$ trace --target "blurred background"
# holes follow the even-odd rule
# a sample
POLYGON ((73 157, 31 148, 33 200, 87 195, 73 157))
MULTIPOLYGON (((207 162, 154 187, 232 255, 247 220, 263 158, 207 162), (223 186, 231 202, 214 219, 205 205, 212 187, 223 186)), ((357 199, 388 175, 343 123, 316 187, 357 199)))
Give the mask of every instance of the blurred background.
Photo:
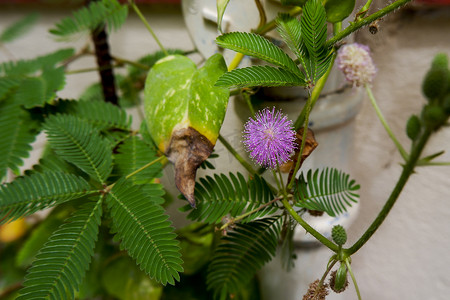
MULTIPOLYGON (((410 180, 388 218, 374 236, 353 258, 353 266, 364 300, 424 299, 439 300, 449 299, 450 291, 450 277, 448 273, 450 262, 450 177, 450 167, 417 167, 417 173, 410 180)), ((403 144, 408 145, 409 141, 404 131, 406 122, 410 115, 419 112, 425 100, 421 93, 421 82, 435 54, 439 52, 450 54, 450 0, 417 1, 381 20, 376 34, 372 34, 365 27, 354 34, 354 40, 370 46, 378 72, 373 85, 373 91, 379 105, 392 129, 403 144)), ((356 219, 349 230, 349 243, 355 241, 367 228, 383 205, 401 171, 401 158, 376 116, 368 99, 364 99, 361 109, 355 120, 353 143, 351 147, 350 173, 361 185, 361 203, 356 219)), ((54 23, 71 14, 71 10, 78 7, 82 1, 72 0, 0 0, 0 31, 27 14, 35 11, 39 13, 39 19, 27 35, 6 45, 0 45, 0 62, 17 59, 33 58, 66 47, 82 48, 86 43, 86 39, 68 43, 56 42, 47 31, 54 23)), ((181 0, 142 0, 137 2, 164 46, 188 51, 196 49, 182 14, 181 0)), ((110 50, 113 55, 133 60, 158 50, 158 46, 132 10, 123 28, 109 35, 110 50)), ((62 98, 77 98, 94 81, 98 81, 98 73, 92 72, 69 75, 65 89, 58 95, 62 98)), ((439 161, 450 161, 450 129, 446 128, 433 137, 425 154, 446 150, 439 161)), ((222 134, 230 139, 233 145, 238 145, 241 132, 233 126, 236 122, 236 115, 231 113, 226 116, 222 134)), ((95 66, 94 57, 86 56, 70 66, 74 70, 95 66)), ((223 156, 215 167, 231 162, 232 158, 219 143, 216 152, 223 156)), ((375 0, 371 7, 380 9, 392 1, 375 0)), ((356 299, 355 293, 351 290, 345 292, 342 299, 356 299)), ((173 217, 174 225, 179 226, 186 223, 181 216, 173 217)), ((39 151, 26 162, 25 168, 30 167, 39 151)), ((139 116, 135 110, 130 109, 135 116, 135 123, 140 125, 139 116)), ((39 150, 42 145, 42 140, 35 142, 35 148, 39 150)), ((193 57, 200 63, 203 58, 198 54, 193 57)), ((165 179, 168 185, 174 184, 169 179, 165 179)), ((318 275, 324 268, 317 270, 318 275)))

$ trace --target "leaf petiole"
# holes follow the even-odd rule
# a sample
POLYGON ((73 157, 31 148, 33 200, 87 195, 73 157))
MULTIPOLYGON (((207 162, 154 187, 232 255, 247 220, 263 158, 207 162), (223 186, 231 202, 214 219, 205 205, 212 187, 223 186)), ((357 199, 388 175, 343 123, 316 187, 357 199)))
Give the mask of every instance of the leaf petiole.
POLYGON ((148 163, 142 167, 134 171, 126 176, 125 178, 128 179, 133 176, 149 167, 158 162, 162 162, 167 161, 167 160, 166 156, 160 156, 160 157, 148 163))
POLYGON ((394 143, 401 155, 404 160, 407 161, 408 159, 408 154, 404 148, 402 146, 389 126, 384 117, 378 105, 370 87, 369 84, 365 84, 365 88, 366 90, 372 105, 373 106, 380 121, 384 127, 389 136, 394 143))
POLYGON ((162 44, 152 29, 150 25, 145 18, 140 10, 136 5, 133 0, 130 0, 128 1, 130 5, 136 13, 143 23, 158 45, 162 51, 167 56, 169 55, 167 51, 162 44))
POLYGON ((339 247, 334 243, 317 231, 301 218, 288 202, 288 199, 282 199, 282 202, 287 211, 305 230, 313 236, 320 242, 331 250, 337 253, 339 251, 339 247))
POLYGON ((351 266, 349 262, 349 259, 345 259, 345 263, 352 279, 358 298, 358 300, 362 300, 358 285, 357 284, 356 279, 353 272, 352 271, 351 266))
POLYGON ((357 30, 365 26, 397 9, 413 0, 398 0, 393 3, 366 17, 358 21, 353 23, 349 26, 337 34, 326 42, 326 46, 330 46, 335 44, 357 30))
POLYGON ((252 210, 236 217, 225 223, 220 229, 220 231, 221 231, 225 230, 228 226, 232 225, 248 216, 249 216, 270 205, 280 200, 281 198, 278 197, 274 199, 252 210))

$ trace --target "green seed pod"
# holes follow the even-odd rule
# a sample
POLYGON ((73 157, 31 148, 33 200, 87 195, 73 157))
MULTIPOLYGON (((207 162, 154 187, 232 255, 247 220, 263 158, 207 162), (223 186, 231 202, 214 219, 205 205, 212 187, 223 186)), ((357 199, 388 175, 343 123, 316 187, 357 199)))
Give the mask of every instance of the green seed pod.
POLYGON ((423 110, 422 113, 422 117, 427 127, 433 129, 437 129, 441 126, 446 122, 448 116, 446 114, 443 107, 435 105, 426 105, 423 110))
POLYGON ((447 90, 449 82, 449 72, 447 68, 437 67, 432 67, 426 74, 422 83, 422 91, 425 96, 431 101, 443 95, 447 90))
POLYGON ((331 274, 330 282, 330 286, 333 291, 337 293, 340 293, 344 291, 348 285, 347 274, 347 267, 345 263, 341 263, 339 269, 331 274))
POLYGON ((175 185, 191 204, 195 207, 194 190, 196 172, 201 163, 209 157, 217 140, 221 126, 225 116, 229 95, 229 89, 214 86, 217 79, 228 70, 221 54, 215 54, 208 59, 202 68, 198 69, 193 61, 183 55, 172 55, 165 57, 157 62, 150 71, 147 77, 144 94, 145 98, 145 111, 147 127, 154 141, 159 148, 175 166, 175 185))
POLYGON ((439 53, 434 56, 432 63, 432 68, 439 68, 448 69, 448 57, 446 53, 439 53))
POLYGON ((413 115, 408 119, 407 123, 406 130, 407 135, 410 139, 414 141, 418 136, 420 134, 421 128, 421 123, 419 117, 415 115, 413 115))
POLYGON ((340 246, 341 246, 345 243, 347 239, 347 235, 345 229, 340 225, 335 225, 332 229, 332 238, 335 243, 340 246))

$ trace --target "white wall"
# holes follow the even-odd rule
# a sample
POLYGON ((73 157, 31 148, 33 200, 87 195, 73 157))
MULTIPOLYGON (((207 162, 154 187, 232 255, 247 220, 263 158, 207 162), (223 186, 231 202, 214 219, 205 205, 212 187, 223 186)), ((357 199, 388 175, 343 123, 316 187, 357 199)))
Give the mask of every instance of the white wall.
MULTIPOLYGON (((373 237, 354 257, 355 272, 359 281, 364 299, 384 299, 388 300, 403 299, 448 299, 450 292, 450 278, 448 274, 450 242, 448 238, 450 234, 450 166, 445 167, 422 167, 417 169, 385 222, 373 237)), ((380 24, 380 32, 373 36, 363 29, 356 38, 361 42, 369 44, 373 51, 375 62, 379 70, 374 85, 374 94, 388 122, 406 149, 409 149, 409 142, 404 130, 406 122, 411 114, 418 113, 425 102, 420 89, 423 76, 428 69, 433 56, 440 51, 450 56, 450 10, 449 8, 431 12, 419 11, 403 14, 399 12, 380 24)), ((368 226, 384 203, 401 171, 401 158, 376 117, 373 109, 367 99, 357 120, 357 130, 355 144, 355 175, 362 184, 362 194, 360 215, 352 228, 352 240, 359 236, 368 226)), ((425 151, 429 154, 443 150, 447 150, 439 161, 450 161, 450 128, 445 128, 433 137, 425 151)))
MULTIPOLYGON (((386 221, 370 241, 353 258, 354 269, 364 300, 424 299, 447 299, 450 292, 450 277, 448 273, 450 258, 450 167, 428 167, 417 169, 417 174, 413 176, 386 221)), ((421 80, 434 54, 440 51, 450 55, 450 17, 449 10, 424 14, 404 15, 397 14, 395 19, 382 22, 380 32, 374 36, 370 36, 362 30, 358 35, 358 39, 368 43, 373 49, 375 62, 379 70, 374 86, 374 93, 390 125, 407 149, 408 141, 404 133, 404 125, 411 114, 417 112, 425 101, 420 92, 421 80)), ((383 204, 401 170, 399 165, 401 159, 375 115, 370 103, 366 101, 357 120, 357 130, 355 140, 353 175, 362 186, 360 214, 350 233, 350 242, 354 241, 369 225, 383 204)), ((52 51, 62 45, 50 40, 47 29, 68 11, 49 9, 41 9, 42 18, 27 37, 6 46, 18 58, 29 58, 52 51)), ((131 16, 124 28, 111 36, 111 52, 115 55, 134 59, 159 49, 137 17, 131 16)), ((192 50, 193 46, 185 29, 183 20, 179 9, 159 9, 145 11, 149 21, 165 46, 192 50)), ((68 79, 67 88, 61 93, 62 97, 77 97, 90 82, 98 76, 95 72, 79 75, 71 75, 68 79)), ((0 11, 0 30, 27 12, 20 6, 1 6, 0 11)), ((450 129, 447 128, 435 136, 427 149, 427 154, 450 148, 450 129)), ((92 66, 92 60, 87 57, 71 68, 76 69, 92 66)), ((348 291, 344 299, 357 299, 353 291, 348 291)), ((446 153, 440 159, 450 161, 450 154, 446 153)), ((0 51, 0 62, 8 58, 0 51)), ((79 40, 76 44, 80 48, 85 42, 79 40)))

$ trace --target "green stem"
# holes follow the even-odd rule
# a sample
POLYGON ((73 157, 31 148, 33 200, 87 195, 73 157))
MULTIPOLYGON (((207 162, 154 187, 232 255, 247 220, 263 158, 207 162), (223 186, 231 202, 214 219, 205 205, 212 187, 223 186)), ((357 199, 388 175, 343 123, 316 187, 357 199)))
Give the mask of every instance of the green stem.
POLYGON ((376 218, 369 227, 359 239, 353 246, 349 248, 344 250, 345 254, 349 256, 358 251, 370 238, 376 231, 383 222, 392 208, 399 196, 410 176, 410 175, 414 173, 414 169, 422 151, 431 135, 431 129, 426 129, 418 142, 412 150, 410 155, 406 163, 403 167, 403 170, 397 183, 385 204, 380 212, 376 218))
POLYGON ((229 72, 233 70, 238 67, 238 66, 244 57, 244 54, 240 53, 236 53, 236 54, 228 67, 228 70, 229 72))
POLYGON ((249 94, 248 93, 244 91, 242 94, 242 95, 246 102, 250 111, 252 116, 256 115, 255 114, 255 111, 251 102, 251 98, 249 94))
POLYGON ((169 55, 167 51, 162 44, 143 15, 139 9, 136 5, 133 0, 129 0, 129 2, 131 6, 136 13, 144 24, 160 48, 163 53, 167 56, 169 55))
POLYGON ((356 16, 356 18, 360 19, 360 18, 364 17, 367 12, 368 11, 373 0, 368 0, 364 6, 360 9, 356 16))
POLYGON ((295 130, 297 130, 303 126, 304 130, 303 131, 302 141, 299 153, 299 157, 296 164, 294 172, 290 182, 288 184, 288 189, 291 189, 295 181, 296 175, 301 164, 303 150, 305 146, 309 120, 310 113, 319 98, 321 93, 328 78, 334 63, 335 57, 336 59, 336 55, 334 52, 332 59, 328 68, 326 72, 317 82, 313 90, 301 112, 295 122, 294 125, 295 130))
POLYGON ((156 159, 151 162, 150 162, 142 167, 134 171, 126 176, 126 179, 128 179, 133 176, 149 167, 154 164, 156 163, 168 159, 164 156, 160 156, 160 157, 156 159))
POLYGON ((257 208, 253 209, 253 210, 236 217, 229 221, 224 224, 220 229, 221 231, 226 229, 230 225, 235 223, 256 212, 274 203, 280 200, 280 198, 276 198, 262 205, 257 208))
POLYGON ((256 174, 256 172, 248 162, 240 155, 239 154, 228 142, 222 135, 219 135, 218 139, 225 147, 241 164, 248 172, 252 174, 256 174))
POLYGON ((419 161, 417 165, 418 166, 450 166, 450 162, 423 162, 419 161))
POLYGON ((95 55, 89 49, 89 44, 84 45, 79 51, 72 56, 65 60, 62 64, 65 68, 67 68, 69 64, 73 63, 74 62, 80 58, 87 55, 95 55))
MULTIPOLYGON (((91 68, 87 68, 74 70, 68 71, 65 72, 66 75, 71 75, 83 73, 91 72, 108 69, 108 67, 104 67, 98 68, 99 67, 95 67, 91 68)), ((120 65, 113 65, 112 68, 120 67, 120 65)))
POLYGON ((278 190, 279 191, 283 190, 282 189, 282 187, 279 180, 278 181, 278 177, 275 170, 272 170, 272 173, 276 183, 278 190))
POLYGON ((339 249, 339 247, 320 233, 313 228, 305 221, 301 218, 288 202, 288 199, 284 198, 282 202, 284 206, 290 215, 309 233, 313 236, 320 242, 327 247, 336 253, 339 249))
POLYGON ((266 14, 264 9, 263 5, 262 5, 260 0, 255 0, 255 3, 257 7, 259 14, 260 18, 260 22, 259 23, 258 28, 263 27, 267 22, 266 14))
POLYGON ((112 56, 112 57, 117 63, 122 64, 128 64, 140 69, 145 70, 143 71, 147 71, 150 69, 149 66, 133 61, 122 58, 116 56, 112 56))
POLYGON ((333 34, 334 36, 339 33, 342 29, 342 22, 336 22, 338 23, 334 23, 333 26, 333 34))
POLYGON ((288 199, 287 191, 285 186, 284 183, 282 173, 280 169, 278 162, 277 164, 277 172, 279 176, 280 180, 281 189, 286 200, 287 199, 288 199))
POLYGON ((387 132, 389 136, 396 146, 402 157, 405 161, 408 159, 408 154, 404 148, 402 146, 389 126, 384 117, 378 105, 370 87, 369 84, 365 84, 365 88, 371 102, 373 106, 380 121, 384 127, 387 132))
POLYGON ((357 284, 356 279, 353 272, 352 271, 351 266, 348 259, 346 259, 345 262, 348 270, 352 279, 358 298, 358 300, 362 300, 361 294, 360 293, 359 288, 357 284))
MULTIPOLYGON (((264 34, 272 30, 277 26, 276 19, 273 20, 258 28, 253 32, 259 34, 264 34)), ((300 7, 295 7, 288 12, 289 15, 294 16, 298 15, 302 12, 302 8, 300 7)))
MULTIPOLYGON (((312 110, 316 102, 319 98, 321 91, 322 91, 332 69, 336 55, 337 54, 333 54, 333 57, 329 67, 327 71, 317 82, 311 94, 310 101, 311 99, 311 105, 310 109, 312 110)), ((306 115, 307 111, 307 106, 305 105, 302 110, 300 114, 294 123, 294 127, 296 131, 297 130, 302 127, 305 122, 306 115)))
POLYGON ((309 119, 310 113, 312 109, 312 96, 310 96, 306 104, 305 117, 303 128, 303 132, 302 139, 300 147, 296 165, 294 170, 293 175, 289 183, 287 188, 290 190, 292 187, 295 181, 296 177, 296 175, 302 163, 302 156, 304 148, 306 144, 307 133, 308 131, 309 119))
MULTIPOLYGON (((156 159, 152 161, 140 168, 127 175, 125 178, 128 179, 133 176, 149 167, 154 164, 161 161, 164 166, 165 161, 166 162, 167 162, 167 158, 165 156, 161 156, 156 159)), ((116 181, 108 186, 103 190, 103 193, 108 193, 113 188, 116 183, 116 181)))
POLYGON ((337 262, 337 260, 333 260, 330 264, 329 263, 325 272, 319 282, 318 289, 319 291, 320 289, 320 288, 323 284, 327 276, 333 267, 337 262))
POLYGON ((326 42, 326 46, 330 46, 343 39, 355 31, 359 29, 364 26, 368 25, 374 21, 397 9, 411 1, 412 0, 398 0, 393 3, 374 13, 358 21, 354 22, 342 31, 337 34, 332 38, 326 42))

